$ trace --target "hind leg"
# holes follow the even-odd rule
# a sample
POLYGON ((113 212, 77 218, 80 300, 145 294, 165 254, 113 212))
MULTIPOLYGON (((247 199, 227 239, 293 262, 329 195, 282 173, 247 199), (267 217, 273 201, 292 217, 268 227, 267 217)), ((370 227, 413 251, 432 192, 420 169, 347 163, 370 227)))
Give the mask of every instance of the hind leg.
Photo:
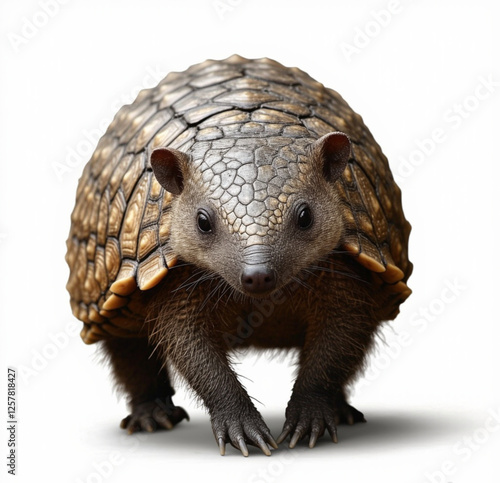
POLYGON ((345 395, 344 391, 341 391, 341 394, 334 398, 334 405, 336 412, 335 424, 345 424, 352 425, 356 423, 362 422, 366 422, 366 420, 362 412, 361 412, 349 404, 345 395))
POLYGON ((145 338, 113 338, 103 342, 105 351, 111 363, 116 381, 121 388, 126 392, 131 412, 121 423, 121 427, 131 433, 143 430, 151 432, 161 428, 170 429, 184 419, 190 419, 182 407, 173 406, 172 396, 175 392, 171 385, 167 371, 163 367, 145 338))

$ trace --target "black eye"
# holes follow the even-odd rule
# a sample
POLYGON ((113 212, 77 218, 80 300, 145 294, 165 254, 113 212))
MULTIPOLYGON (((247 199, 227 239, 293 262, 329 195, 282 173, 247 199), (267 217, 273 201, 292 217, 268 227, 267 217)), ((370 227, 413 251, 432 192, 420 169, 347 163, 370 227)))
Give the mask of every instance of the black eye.
POLYGON ((197 221, 198 227, 202 233, 207 233, 212 231, 212 227, 210 221, 210 220, 207 214, 201 211, 197 213, 197 221))
POLYGON ((310 208, 306 205, 304 205, 299 208, 298 214, 297 221, 299 228, 303 229, 307 229, 312 225, 313 217, 312 219, 312 214, 310 208))

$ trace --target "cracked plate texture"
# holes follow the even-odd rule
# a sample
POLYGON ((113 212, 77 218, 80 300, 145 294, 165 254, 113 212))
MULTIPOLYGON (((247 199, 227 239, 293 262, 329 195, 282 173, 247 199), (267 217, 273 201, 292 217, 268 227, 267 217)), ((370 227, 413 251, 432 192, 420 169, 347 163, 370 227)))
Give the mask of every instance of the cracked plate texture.
POLYGON ((400 190, 394 181, 386 158, 361 119, 336 92, 325 87, 297 68, 288 68, 267 58, 254 60, 233 56, 221 61, 208 60, 179 73, 171 73, 155 87, 141 91, 134 102, 121 108, 100 141, 79 182, 66 256, 70 269, 68 287, 73 314, 85 323, 81 336, 87 344, 112 336, 136 336, 142 328, 141 292, 152 288, 162 280, 177 260, 169 245, 171 195, 160 186, 153 175, 149 161, 150 150, 164 145, 190 154, 199 176, 196 182, 209 186, 213 198, 223 206, 229 229, 243 237, 273 235, 275 225, 280 223, 287 196, 300 186, 301 177, 306 175, 306 150, 311 142, 332 131, 342 131, 351 138, 352 156, 337 186, 342 202, 345 233, 343 248, 373 273, 373 280, 388 298, 381 319, 394 318, 410 291, 405 283, 413 268, 406 255, 410 226, 403 216, 400 190))

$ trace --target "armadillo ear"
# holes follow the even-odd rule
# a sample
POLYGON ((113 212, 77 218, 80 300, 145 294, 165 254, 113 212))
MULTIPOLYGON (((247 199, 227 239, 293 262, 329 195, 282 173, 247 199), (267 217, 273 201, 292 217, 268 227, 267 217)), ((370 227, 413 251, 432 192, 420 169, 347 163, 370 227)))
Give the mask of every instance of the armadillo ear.
POLYGON ((318 154, 323 163, 323 173, 326 179, 330 182, 336 181, 342 174, 351 155, 351 143, 347 135, 341 132, 333 132, 323 136, 313 143, 313 152, 318 154))
POLYGON ((154 174, 161 186, 174 195, 178 195, 182 192, 184 185, 184 178, 182 169, 186 164, 189 159, 188 155, 177 150, 170 148, 161 147, 155 149, 151 152, 150 161, 154 174))

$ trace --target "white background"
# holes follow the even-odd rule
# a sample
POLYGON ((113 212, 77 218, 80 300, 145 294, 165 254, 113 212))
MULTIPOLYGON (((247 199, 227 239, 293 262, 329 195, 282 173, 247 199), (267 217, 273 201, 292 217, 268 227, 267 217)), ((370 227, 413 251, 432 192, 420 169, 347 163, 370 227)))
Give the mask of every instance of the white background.
MULTIPOLYGON (((7 481, 6 387, 7 365, 18 368, 18 481, 89 482, 185 481, 298 482, 310 478, 348 482, 499 482, 500 427, 498 282, 499 266, 498 158, 499 52, 493 49, 494 1, 314 1, 259 1, 241 0, 165 2, 155 1, 71 1, 42 8, 43 1, 11 1, 3 1, 0 14, 1 76, 0 103, 0 279, 1 301, 0 480, 7 481), (341 94, 364 119, 388 157, 403 192, 404 210, 413 227, 410 256, 416 268, 409 282, 414 291, 395 322, 386 325, 368 371, 353 389, 352 403, 366 414, 368 424, 339 428, 339 445, 323 440, 311 451, 304 444, 291 452, 283 447, 268 458, 253 450, 247 460, 229 446, 226 457, 219 457, 207 416, 183 387, 174 399, 192 415, 171 433, 126 437, 117 424, 126 414, 125 404, 113 392, 107 369, 100 364, 94 346, 84 346, 78 335, 81 324, 72 317, 65 288, 68 270, 63 257, 78 177, 104 128, 121 105, 132 101, 140 87, 152 87, 165 74, 210 58, 222 59, 234 53, 249 57, 271 57, 288 66, 297 66, 341 94)), ((270 360, 249 356, 237 367, 275 437, 280 432, 294 374, 293 357, 270 360)))

